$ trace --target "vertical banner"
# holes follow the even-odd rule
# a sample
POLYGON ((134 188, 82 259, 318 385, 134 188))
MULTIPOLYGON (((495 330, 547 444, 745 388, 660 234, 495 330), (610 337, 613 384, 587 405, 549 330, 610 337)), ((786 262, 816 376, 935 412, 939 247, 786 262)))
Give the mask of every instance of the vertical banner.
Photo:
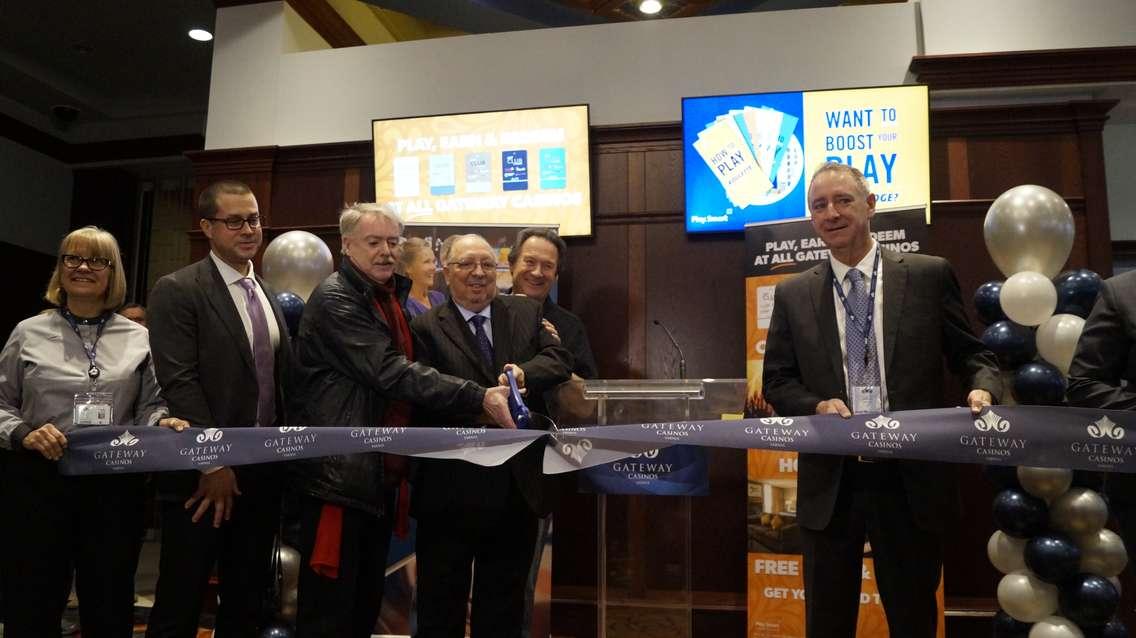
MULTIPOLYGON (((747 638, 805 638, 805 607, 800 532, 796 522, 797 502, 797 455, 791 451, 749 450, 747 464, 747 545, 748 621, 747 638)), ((747 349, 746 417, 771 416, 772 410, 762 397, 762 367, 776 284, 783 279, 805 271, 829 258, 828 250, 814 232, 810 220, 754 224, 746 227, 747 267, 746 291, 747 349)), ((917 207, 876 215, 872 220, 873 235, 882 247, 900 252, 920 252, 926 243, 925 207, 917 207)), ((889 634, 877 587, 869 546, 866 542, 857 638, 885 638, 889 634)), ((938 637, 945 637, 944 622, 940 616, 938 637)), ((942 588, 940 584, 938 605, 942 611, 942 588)))

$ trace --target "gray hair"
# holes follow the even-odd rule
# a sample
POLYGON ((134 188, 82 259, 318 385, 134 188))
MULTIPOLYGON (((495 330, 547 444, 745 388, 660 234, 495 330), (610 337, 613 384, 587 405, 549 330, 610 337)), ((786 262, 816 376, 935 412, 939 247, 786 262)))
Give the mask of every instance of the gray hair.
POLYGON ((858 169, 853 166, 833 161, 826 161, 815 170, 812 175, 809 182, 810 187, 815 180, 821 173, 828 172, 842 173, 852 177, 866 199, 871 193, 871 188, 863 173, 858 169))
POLYGON ((497 252, 490 243, 482 235, 474 233, 469 234, 455 235, 447 238, 447 241, 451 239, 453 240, 450 245, 445 251, 445 263, 448 264, 453 251, 453 247, 457 242, 468 239, 472 239, 482 244, 493 256, 495 261, 497 257, 497 252))
POLYGON ((382 204, 365 202, 361 203, 357 202, 347 206, 339 214, 339 228, 341 237, 352 235, 356 227, 363 217, 369 215, 385 219, 397 225, 399 236, 403 234, 404 224, 401 218, 391 205, 387 203, 382 204))

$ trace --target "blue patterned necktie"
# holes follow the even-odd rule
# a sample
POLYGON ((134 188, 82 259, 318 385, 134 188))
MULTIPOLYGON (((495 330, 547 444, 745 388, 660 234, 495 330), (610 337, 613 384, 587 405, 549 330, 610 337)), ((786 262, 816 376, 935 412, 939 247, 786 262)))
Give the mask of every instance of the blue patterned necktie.
POLYGON ((492 371, 494 368, 494 353, 492 344, 489 339, 485 329, 484 325, 488 318, 482 315, 474 315, 469 320, 474 326, 475 339, 483 359, 492 371))
POLYGON ((846 360, 850 386, 880 387, 880 374, 878 362, 876 338, 874 328, 870 329, 866 344, 864 338, 871 299, 865 287, 864 274, 856 268, 851 268, 845 277, 851 284, 847 297, 848 306, 854 316, 846 316, 845 330, 846 360))
POLYGON ((246 290, 246 307, 252 330, 252 349, 258 388, 258 402, 257 425, 268 427, 274 425, 275 413, 274 355, 268 326, 262 305, 256 293, 255 284, 251 278, 243 278, 238 282, 246 290))

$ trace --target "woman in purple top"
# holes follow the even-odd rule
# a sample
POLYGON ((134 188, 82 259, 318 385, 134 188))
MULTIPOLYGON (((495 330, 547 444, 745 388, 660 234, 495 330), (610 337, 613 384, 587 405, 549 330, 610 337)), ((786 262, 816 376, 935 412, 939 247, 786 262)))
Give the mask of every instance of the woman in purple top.
POLYGON ((412 318, 425 313, 438 304, 444 303, 446 297, 440 292, 431 289, 434 283, 436 271, 435 256, 429 245, 422 238, 409 238, 403 243, 397 271, 411 280, 412 286, 406 302, 406 309, 412 318))

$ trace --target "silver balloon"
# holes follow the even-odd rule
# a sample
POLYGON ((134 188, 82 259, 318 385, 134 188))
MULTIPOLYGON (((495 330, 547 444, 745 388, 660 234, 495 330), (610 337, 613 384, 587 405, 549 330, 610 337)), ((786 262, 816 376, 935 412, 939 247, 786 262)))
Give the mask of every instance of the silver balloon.
POLYGON ((314 288, 333 272, 333 258, 330 249, 321 239, 312 233, 297 230, 287 232, 274 239, 267 247, 262 258, 262 269, 265 280, 278 292, 290 292, 300 297, 306 302, 314 288))
POLYGON ((1056 193, 1044 187, 1033 185, 1022 185, 1007 190, 995 200, 987 212, 984 223, 984 236, 987 249, 997 267, 1008 277, 1023 271, 1039 272, 1051 280, 1060 272, 1070 253, 1074 237, 1074 221, 1067 203, 1056 193))
POLYGON ((1073 487, 1050 503, 1049 512, 1050 523, 1052 527, 1070 536, 1077 537, 1094 534, 1106 524, 1108 517, 1107 505, 1101 496, 1091 489, 1080 487, 1073 487))
POLYGON ((1023 271, 1013 275, 1004 282, 1000 294, 1000 306, 1009 319, 1024 326, 1036 326, 1044 322, 1052 316, 1057 304, 1057 294, 1055 286, 1050 279, 1039 273, 1031 271, 1023 271))
POLYGON ((294 624, 296 618, 298 595, 298 583, 301 559, 298 550, 286 545, 281 545, 279 556, 282 574, 282 581, 280 587, 280 610, 282 618, 294 624))
POLYGON ((1043 581, 1027 570, 1020 570, 1004 576, 999 583, 997 589, 997 598, 1000 606, 1008 615, 1022 622, 1034 623, 1054 614, 1058 608, 1058 590, 1056 586, 1043 581))
POLYGON ((1040 325, 1036 334, 1036 341, 1037 349, 1041 357, 1058 368, 1063 374, 1067 375, 1079 339, 1085 323, 1084 319, 1072 314, 1057 314, 1052 316, 1040 325))
POLYGON ((1081 630, 1075 623, 1068 619, 1060 616, 1048 616, 1035 624, 1030 629, 1028 638, 1084 638, 1084 634, 1081 630))
POLYGON ((1080 571, 1106 577, 1116 576, 1123 570, 1127 563, 1127 555, 1124 543, 1120 536, 1108 529, 1102 529, 1097 532, 1077 539, 1082 552, 1081 556, 1080 571))
POLYGON ((1007 574, 1017 571, 1026 569, 1024 558, 1024 548, 1029 539, 1021 539, 1010 536, 999 530, 994 532, 988 541, 987 548, 988 557, 992 565, 1002 573, 1007 574))
POLYGON ((1017 477, 1024 490, 1034 496, 1050 501, 1068 491, 1072 483, 1073 475, 1072 470, 1060 468, 1048 468, 1019 466, 1017 470, 1017 477))
POLYGON ((1122 595, 1121 582, 1118 576, 1108 577, 1109 582, 1111 582, 1116 589, 1118 595, 1122 595))

